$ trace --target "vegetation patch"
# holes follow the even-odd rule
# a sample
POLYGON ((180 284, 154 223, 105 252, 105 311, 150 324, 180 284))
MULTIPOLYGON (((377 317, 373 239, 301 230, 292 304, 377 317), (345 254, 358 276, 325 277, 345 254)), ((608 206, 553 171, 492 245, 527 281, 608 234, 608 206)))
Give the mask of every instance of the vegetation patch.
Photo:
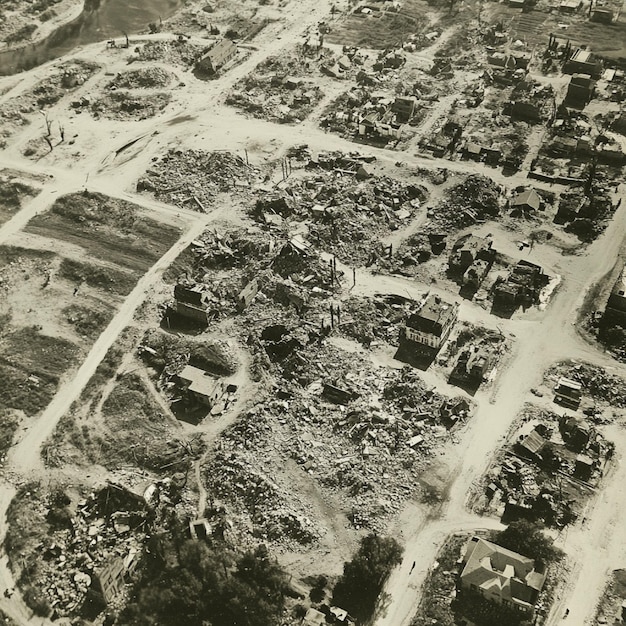
POLYGON ((85 306, 73 304, 63 308, 63 313, 68 321, 79 335, 84 336, 90 339, 94 339, 98 337, 111 320, 113 316, 111 310, 98 310, 85 306))
POLYGON ((393 568, 402 562, 403 547, 392 537, 385 537, 375 534, 369 534, 361 539, 359 548, 352 560, 345 563, 343 574, 336 583, 333 593, 333 602, 346 610, 357 619, 360 623, 364 623, 372 617, 378 597, 387 579, 393 568))
POLYGON ((0 224, 4 223, 14 216, 22 207, 23 201, 27 198, 36 196, 40 191, 26 184, 13 180, 4 180, 0 179, 0 224))
POLYGON ((99 464, 111 469, 118 469, 129 464, 158 472, 168 469, 185 470, 192 456, 197 452, 192 446, 172 436, 171 428, 165 416, 141 378, 135 374, 127 374, 117 380, 114 387, 101 406, 101 421, 96 418, 93 405, 82 414, 75 406, 73 412, 62 419, 44 451, 48 464, 53 466, 67 463, 69 458, 75 463, 87 465, 99 464))
POLYGON ((131 273, 72 259, 66 258, 62 261, 59 272, 60 277, 75 283, 86 283, 88 286, 124 296, 129 294, 136 285, 136 277, 131 273))
POLYGON ((143 216, 135 205, 97 193, 83 192, 68 195, 58 199, 49 212, 35 217, 26 226, 26 231, 68 242, 81 247, 93 258, 115 263, 125 269, 142 274, 160 258, 178 238, 181 233, 178 229, 143 216))

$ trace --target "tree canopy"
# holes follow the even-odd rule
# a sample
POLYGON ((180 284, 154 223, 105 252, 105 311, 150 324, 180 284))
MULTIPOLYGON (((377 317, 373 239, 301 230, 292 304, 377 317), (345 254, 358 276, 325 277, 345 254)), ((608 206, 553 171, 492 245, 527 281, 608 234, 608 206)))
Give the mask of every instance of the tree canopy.
POLYGON ((179 546, 167 541, 161 550, 161 566, 151 577, 142 579, 138 585, 135 596, 120 617, 120 623, 130 626, 177 626, 181 624, 194 626, 275 626, 283 609, 286 584, 286 575, 276 562, 272 560, 264 545, 237 558, 224 544, 207 545, 198 541, 187 541, 179 546))
POLYGON ((351 561, 345 562, 343 573, 334 588, 333 597, 333 602, 346 610, 358 620, 367 620, 373 613, 378 596, 388 575, 394 567, 400 563, 402 559, 403 549, 394 538, 371 534, 362 538, 357 552, 351 561))
POLYGON ((541 563, 548 563, 558 557, 560 553, 557 549, 553 547, 552 542, 543 534, 541 525, 525 520, 519 520, 512 523, 505 529, 497 534, 494 542, 501 546, 538 561, 541 563))

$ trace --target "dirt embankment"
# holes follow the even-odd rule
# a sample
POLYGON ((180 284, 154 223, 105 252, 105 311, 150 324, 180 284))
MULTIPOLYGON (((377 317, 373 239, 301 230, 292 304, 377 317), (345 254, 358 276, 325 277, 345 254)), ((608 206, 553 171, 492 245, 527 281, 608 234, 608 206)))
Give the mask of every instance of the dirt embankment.
POLYGON ((20 47, 43 39, 57 28, 77 18, 83 10, 84 0, 4 0, 0 9, 0 49, 20 47))

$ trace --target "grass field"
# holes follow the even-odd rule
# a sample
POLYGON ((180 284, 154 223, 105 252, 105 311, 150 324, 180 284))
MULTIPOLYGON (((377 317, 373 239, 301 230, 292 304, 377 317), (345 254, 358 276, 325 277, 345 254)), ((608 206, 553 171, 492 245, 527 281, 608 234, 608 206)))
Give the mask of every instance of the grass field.
POLYGON ((96 265, 66 258, 62 262, 59 271, 59 275, 67 280, 76 283, 85 283, 91 287, 120 295, 126 295, 130 293, 136 284, 136 277, 133 273, 96 265))
POLYGON ((351 14, 332 28, 326 39, 330 43, 381 49, 398 46, 411 35, 421 33, 428 23, 427 13, 430 9, 428 4, 420 0, 406 0, 399 13, 375 11, 368 16, 361 14, 351 14))
POLYGON ((67 340, 42 334, 35 327, 25 327, 0 336, 0 381, 0 408, 22 410, 27 415, 34 415, 46 407, 56 392, 61 376, 75 365, 80 351, 76 345, 67 340))
POLYGON ((59 198, 49 212, 35 217, 30 221, 25 230, 39 235, 64 241, 80 246, 95 260, 111 262, 138 275, 146 272, 171 246, 178 238, 181 233, 178 229, 143 216, 138 207, 127 202, 92 193, 76 193, 59 198))
POLYGON ((604 24, 588 21, 585 15, 568 16, 561 14, 551 14, 540 11, 533 11, 528 13, 498 4, 491 15, 491 22, 501 21, 510 28, 511 38, 527 42, 531 47, 537 46, 537 52, 541 52, 548 42, 551 33, 563 39, 569 39, 574 46, 586 45, 597 54, 612 59, 626 58, 626 17, 622 15, 616 24, 604 24), (562 28, 558 25, 567 25, 567 28, 562 28))

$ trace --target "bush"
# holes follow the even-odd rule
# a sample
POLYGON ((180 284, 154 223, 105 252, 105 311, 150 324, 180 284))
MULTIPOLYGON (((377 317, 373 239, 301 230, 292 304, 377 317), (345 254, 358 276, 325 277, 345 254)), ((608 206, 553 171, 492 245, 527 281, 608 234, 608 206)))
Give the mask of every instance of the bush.
POLYGON ((32 609, 35 614, 41 617, 46 617, 50 614, 51 608, 48 601, 42 593, 33 586, 28 586, 23 595, 25 603, 32 609))

